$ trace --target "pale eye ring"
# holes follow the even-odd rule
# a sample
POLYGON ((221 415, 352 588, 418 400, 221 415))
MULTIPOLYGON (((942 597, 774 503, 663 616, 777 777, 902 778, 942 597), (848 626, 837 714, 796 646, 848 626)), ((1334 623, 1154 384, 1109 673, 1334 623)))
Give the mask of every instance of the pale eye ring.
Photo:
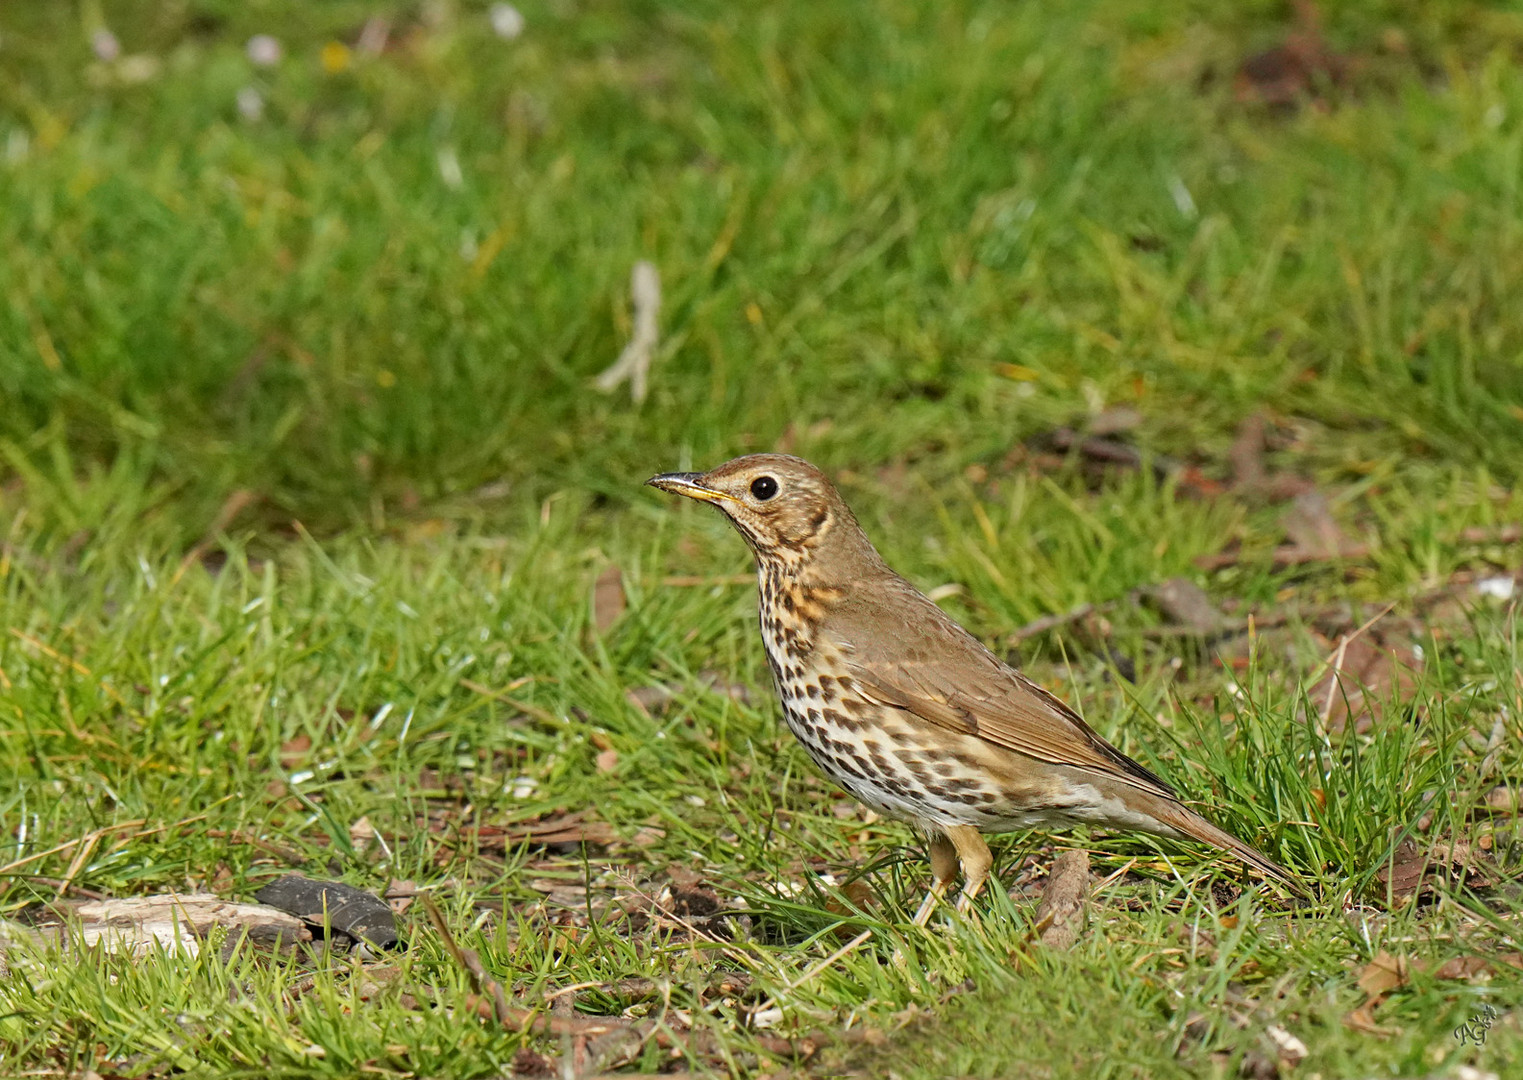
POLYGON ((772 476, 761 476, 754 480, 750 486, 751 494, 759 501, 768 501, 778 493, 778 483, 772 476))

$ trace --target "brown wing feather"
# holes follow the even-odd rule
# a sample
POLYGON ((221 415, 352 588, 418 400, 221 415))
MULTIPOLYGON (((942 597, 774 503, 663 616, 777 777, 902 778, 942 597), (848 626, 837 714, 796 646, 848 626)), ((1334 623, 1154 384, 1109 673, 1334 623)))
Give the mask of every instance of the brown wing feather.
POLYGON ((863 589, 849 589, 826 615, 819 632, 842 651, 850 673, 864 695, 950 729, 979 736, 993 744, 1050 763, 1093 769, 1171 799, 1176 794, 1165 782, 1106 742, 1064 703, 1005 664, 907 582, 896 577, 863 589), (893 635, 883 633, 888 626, 898 631, 893 635))

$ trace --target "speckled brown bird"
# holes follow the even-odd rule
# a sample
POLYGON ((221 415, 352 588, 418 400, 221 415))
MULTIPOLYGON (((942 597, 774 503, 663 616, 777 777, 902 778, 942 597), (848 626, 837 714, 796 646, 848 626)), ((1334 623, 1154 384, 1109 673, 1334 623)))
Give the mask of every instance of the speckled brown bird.
POLYGON ((993 861, 982 834, 1043 826, 1097 825, 1137 830, 1175 839, 1193 838, 1226 850, 1255 869, 1301 892, 1298 881, 1282 867, 1186 807, 1165 782, 1106 742, 1064 703, 1006 664, 885 563, 829 480, 809 462, 781 454, 738 457, 705 473, 666 473, 647 481, 651 486, 718 506, 750 545, 758 567, 761 634, 788 725, 819 767, 836 783, 879 813, 909 822, 927 834, 934 885, 914 918, 923 925, 962 865, 965 881, 961 906, 978 895, 993 861))

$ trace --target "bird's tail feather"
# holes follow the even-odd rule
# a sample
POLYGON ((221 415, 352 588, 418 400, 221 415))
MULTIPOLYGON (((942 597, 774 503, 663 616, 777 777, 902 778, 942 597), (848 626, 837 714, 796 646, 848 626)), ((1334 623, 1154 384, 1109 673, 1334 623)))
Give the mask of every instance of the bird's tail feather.
POLYGON ((1309 895, 1306 885, 1299 877, 1255 849, 1181 804, 1171 800, 1149 799, 1154 805, 1147 807, 1147 813, 1164 825, 1181 834, 1208 844, 1230 853, 1265 876, 1273 879, 1302 896, 1309 895))

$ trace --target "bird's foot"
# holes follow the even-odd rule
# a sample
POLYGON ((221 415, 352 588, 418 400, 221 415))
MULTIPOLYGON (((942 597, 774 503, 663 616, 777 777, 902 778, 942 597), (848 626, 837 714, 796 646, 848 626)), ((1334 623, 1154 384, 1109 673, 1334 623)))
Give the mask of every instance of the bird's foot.
POLYGON ((975 880, 968 882, 960 894, 956 903, 956 911, 965 917, 978 915, 974 903, 987 881, 991 879, 986 875, 975 880))
POLYGON ((926 926, 934 910, 944 896, 949 883, 945 881, 936 881, 923 900, 912 919, 912 925, 919 927, 926 926))

